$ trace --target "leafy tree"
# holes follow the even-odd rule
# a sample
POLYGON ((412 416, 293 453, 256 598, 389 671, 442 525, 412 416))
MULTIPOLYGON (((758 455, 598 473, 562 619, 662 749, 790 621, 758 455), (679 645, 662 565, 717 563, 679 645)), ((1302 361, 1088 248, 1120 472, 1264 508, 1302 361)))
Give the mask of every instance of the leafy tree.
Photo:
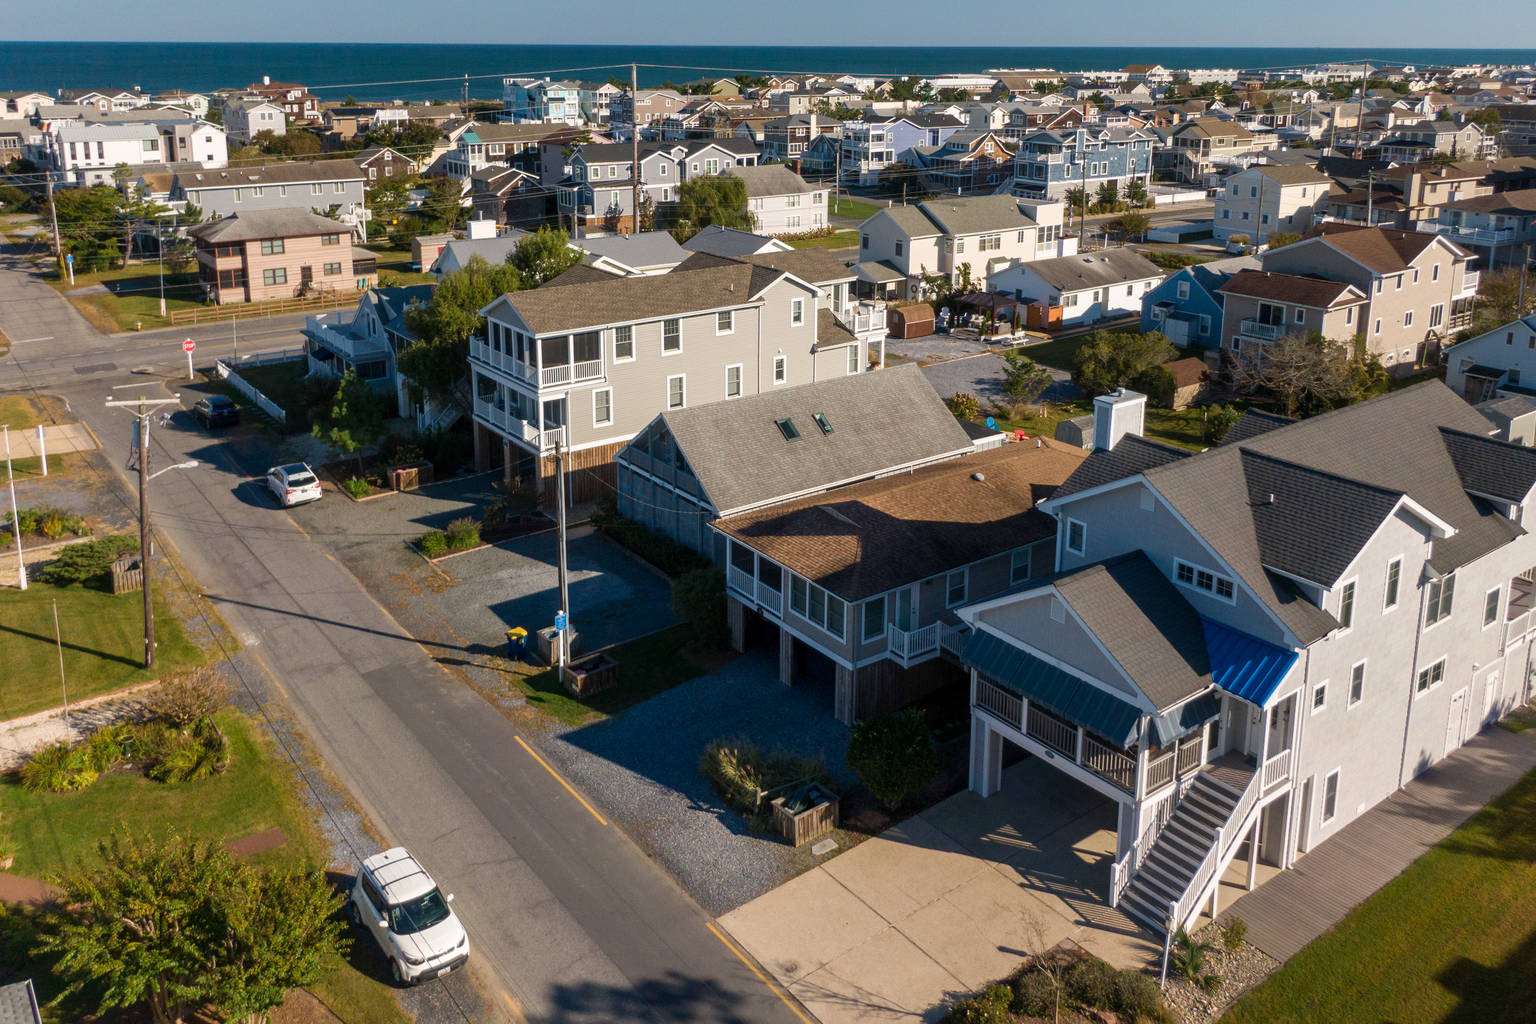
POLYGON ((686 572, 673 583, 671 597, 674 614, 690 625, 696 641, 703 647, 714 648, 724 647, 729 639, 729 631, 727 626, 724 573, 719 567, 711 566, 686 572))
POLYGON ((858 120, 863 117, 863 111, 859 109, 840 102, 835 104, 827 101, 821 101, 816 104, 815 111, 819 116, 838 121, 849 121, 858 120))
POLYGON ((1047 81, 1041 80, 1034 83, 1033 90, 1036 94, 1044 96, 1059 93, 1062 88, 1060 81, 1047 81))
POLYGON ((1292 232, 1271 232, 1265 241, 1270 249, 1275 249, 1292 244, 1301 240, 1301 234, 1292 232))
POLYGON ((1067 217, 1069 221, 1072 214, 1075 210, 1086 217, 1087 197, 1087 190, 1081 186, 1074 186, 1065 190, 1064 195, 1067 217))
POLYGON ((1088 342, 1076 352, 1072 374, 1073 382, 1091 398, 1123 386, 1130 386, 1148 369, 1169 362, 1177 356, 1177 351, 1159 331, 1142 334, 1132 332, 1114 333, 1096 330, 1088 342))
POLYGON ((704 227, 715 225, 749 231, 756 227, 755 219, 748 209, 748 201, 745 180, 731 175, 704 175, 685 180, 679 187, 675 209, 676 221, 671 233, 681 241, 685 241, 704 227), (692 229, 689 233, 682 233, 688 226, 692 229))
POLYGON ((1176 389, 1176 382, 1172 373, 1166 365, 1157 365, 1144 368, 1131 383, 1132 388, 1146 395, 1150 404, 1160 408, 1171 408, 1176 389))
POLYGON ((926 101, 932 97, 932 87, 914 74, 903 78, 892 79, 890 83, 890 99, 904 101, 926 101))
POLYGON ((1204 413, 1206 439, 1211 443, 1219 442, 1241 418, 1242 412, 1235 406, 1218 404, 1208 408, 1204 413))
POLYGON ((1486 134, 1497 134, 1503 130, 1502 117, 1498 110, 1490 107, 1484 107, 1468 115, 1467 121, 1482 128, 1486 134))
POLYGON ((341 902, 319 872, 263 872, 233 858, 221 845, 170 834, 164 840, 136 839, 125 830, 114 832, 97 846, 103 865, 70 873, 59 879, 65 907, 52 927, 38 936, 39 951, 60 955, 54 970, 66 979, 65 994, 82 993, 96 1001, 96 1013, 145 1005, 156 1024, 181 1022, 189 1010, 210 1003, 226 1018, 247 1018, 264 1014, 280 1004, 289 989, 313 983, 322 976, 324 965, 344 952, 348 943, 335 916, 341 902))
POLYGON ((891 809, 898 807, 929 782, 938 771, 939 761, 923 712, 916 708, 861 721, 853 729, 845 761, 880 803, 891 809))
POLYGON ((430 303, 413 305, 405 311, 406 324, 417 339, 398 354, 398 370, 435 400, 441 402, 454 400, 467 363, 469 338, 484 330, 484 320, 477 312, 502 294, 523 289, 525 285, 521 272, 508 263, 493 266, 480 256, 473 256, 462 269, 446 274, 434 290, 430 303))
MULTIPOLYGON (((559 229, 546 226, 521 241, 507 259, 507 263, 517 271, 523 288, 535 288, 564 272, 582 260, 582 251, 571 248, 569 236, 559 229)), ((508 288, 504 291, 519 290, 516 288, 508 288)))
POLYGON ((355 369, 349 368, 343 375, 329 407, 316 416, 312 431, 313 436, 326 441, 342 455, 357 455, 359 474, 362 470, 362 449, 382 437, 384 431, 382 403, 371 387, 356 375, 355 369))
POLYGON ((1133 178, 1127 183, 1126 192, 1126 201, 1130 206, 1137 207, 1145 206, 1148 201, 1148 194, 1145 182, 1139 178, 1133 178))
POLYGON ((972 98, 970 92, 965 89, 957 87, 947 87, 939 90, 937 97, 940 101, 947 102, 963 102, 968 101, 972 98))
POLYGON ((977 397, 972 392, 957 392, 945 401, 950 412, 958 418, 970 421, 976 420, 980 413, 980 407, 977 397))
POLYGON ((1536 310, 1536 288, 1526 284, 1524 307, 1520 305, 1521 285, 1519 268, 1482 272, 1474 305, 1473 322, 1461 335, 1465 337, 1472 337, 1519 318, 1536 310))
POLYGON ((56 190, 54 197, 62 248, 74 257, 76 269, 82 271, 106 268, 117 257, 119 241, 118 214, 122 197, 116 188, 106 185, 56 190))
POLYGON ((1112 211, 1119 205, 1120 199, 1117 181, 1107 179, 1098 186, 1096 197, 1096 203, 1101 210, 1112 211))
POLYGON ((386 177, 369 183, 365 193, 366 205, 372 213, 375 221, 387 225, 392 224, 407 207, 409 200, 409 193, 413 183, 412 179, 399 177, 386 177))
POLYGON ((424 233, 434 234, 447 232, 463 226, 468 220, 462 183, 446 176, 439 175, 422 179, 420 183, 427 193, 417 210, 417 216, 421 218, 424 233))
POLYGON ((654 199, 648 191, 642 192, 638 214, 638 230, 644 232, 655 230, 657 222, 657 207, 654 199))
POLYGON ((1110 104, 1108 97, 1100 91, 1096 91, 1088 97, 1089 101, 1098 107, 1101 111, 1107 108, 1110 104))
POLYGON ((1052 376, 1048 370, 1017 349, 1010 349, 1002 351, 1004 380, 1003 391, 1014 402, 1034 403, 1052 382, 1052 376))
POLYGON ((1148 214, 1137 212, 1128 212, 1123 214, 1116 220, 1115 225, 1118 231, 1126 238, 1136 238, 1144 240, 1147 232, 1150 228, 1151 222, 1148 214))
POLYGON ((1242 389, 1262 391, 1274 399, 1286 415, 1309 415, 1346 404, 1358 397, 1360 390, 1368 385, 1369 370, 1352 367, 1353 359, 1347 345, 1325 339, 1318 333, 1290 334, 1278 341, 1264 345, 1258 354, 1241 356, 1234 364, 1231 373, 1234 385, 1242 389))
POLYGON ((880 171, 877 181, 877 187, 881 193, 891 195, 902 193, 906 183, 912 179, 915 170, 913 166, 903 161, 898 160, 891 163, 880 171))

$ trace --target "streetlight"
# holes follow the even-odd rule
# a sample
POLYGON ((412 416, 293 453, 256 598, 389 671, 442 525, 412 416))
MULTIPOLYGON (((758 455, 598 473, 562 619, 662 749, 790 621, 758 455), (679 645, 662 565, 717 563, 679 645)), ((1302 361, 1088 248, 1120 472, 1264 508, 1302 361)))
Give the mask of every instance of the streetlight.
POLYGON ((165 467, 149 475, 147 479, 152 480, 161 475, 171 470, 196 468, 200 465, 199 461, 194 459, 165 467))

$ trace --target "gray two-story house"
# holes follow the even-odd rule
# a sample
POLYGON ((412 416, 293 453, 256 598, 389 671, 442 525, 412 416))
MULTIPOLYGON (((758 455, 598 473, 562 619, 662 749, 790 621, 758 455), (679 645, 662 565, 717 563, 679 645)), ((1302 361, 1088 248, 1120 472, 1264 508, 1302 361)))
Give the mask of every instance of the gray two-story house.
POLYGON ((1215 913, 1223 873, 1245 869, 1249 889, 1261 864, 1284 870, 1530 695, 1529 661, 1536 540, 1528 531, 1536 490, 1536 451, 1489 437, 1489 421, 1445 386, 1434 380, 1301 422, 1249 412, 1218 447, 1194 455, 1140 438, 1144 397, 1126 391, 1097 399, 1094 453, 1040 508, 1057 519, 1054 576, 1033 588, 959 611, 971 631, 962 655, 973 681, 971 787, 983 796, 998 790, 1005 746, 1020 747, 1118 804, 1119 815, 1107 897, 1161 934, 1215 913))
POLYGON ((284 162, 255 166, 239 166, 213 170, 178 171, 171 185, 171 201, 192 203, 202 209, 208 220, 251 210, 300 209, 334 214, 360 237, 366 239, 366 172, 350 159, 284 162))
MULTIPOLYGON (((639 229, 634 213, 635 181, 632 172, 634 151, 628 143, 603 143, 582 145, 572 152, 564 168, 546 170, 543 180, 557 190, 559 210, 579 228, 615 231, 634 231, 639 229), (566 172, 557 178, 557 169, 566 172)), ((733 167, 756 166, 759 161, 757 147, 750 141, 733 138, 643 142, 638 147, 640 170, 639 192, 654 205, 675 202, 681 183, 691 177, 717 175, 733 167)))
POLYGON ((470 339, 470 364, 477 463, 484 469, 500 464, 509 478, 518 477, 547 491, 557 445, 576 474, 572 494, 579 501, 612 489, 614 455, 660 413, 866 370, 869 366, 867 344, 840 321, 833 295, 846 293, 846 281, 828 289, 776 263, 800 253, 779 253, 733 260, 698 252, 665 274, 621 278, 584 265, 534 290, 503 295, 480 311, 487 321, 485 336, 470 339))

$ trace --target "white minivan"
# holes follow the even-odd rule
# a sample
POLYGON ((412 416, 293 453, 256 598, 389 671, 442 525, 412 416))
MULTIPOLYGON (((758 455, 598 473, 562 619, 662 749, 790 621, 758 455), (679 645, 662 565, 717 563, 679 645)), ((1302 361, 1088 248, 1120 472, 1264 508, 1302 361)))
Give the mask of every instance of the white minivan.
POLYGON ((452 894, 443 894, 431 877, 404 847, 396 847, 363 860, 348 905, 352 921, 370 931, 390 961, 392 974, 398 984, 411 985, 447 974, 466 963, 469 953, 467 934, 451 908, 452 894))

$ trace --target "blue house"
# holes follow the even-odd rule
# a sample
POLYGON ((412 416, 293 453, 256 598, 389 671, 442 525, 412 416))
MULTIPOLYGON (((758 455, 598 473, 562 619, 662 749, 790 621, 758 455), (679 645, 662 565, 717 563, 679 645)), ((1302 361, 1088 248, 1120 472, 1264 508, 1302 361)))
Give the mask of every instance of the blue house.
POLYGON ((1122 194, 1132 180, 1150 183, 1154 149, 1161 141, 1157 134, 1147 129, 1084 125, 1074 129, 1042 130, 1024 136, 1015 160, 1015 192, 1022 196, 1061 198, 1070 189, 1083 186, 1091 196, 1106 182, 1114 182, 1122 194))
POLYGON ((1143 297, 1140 331, 1162 331, 1174 345, 1220 348, 1223 297, 1218 291, 1219 287, 1240 271, 1261 269, 1260 261, 1253 257, 1242 256, 1183 268, 1165 279, 1143 297))

